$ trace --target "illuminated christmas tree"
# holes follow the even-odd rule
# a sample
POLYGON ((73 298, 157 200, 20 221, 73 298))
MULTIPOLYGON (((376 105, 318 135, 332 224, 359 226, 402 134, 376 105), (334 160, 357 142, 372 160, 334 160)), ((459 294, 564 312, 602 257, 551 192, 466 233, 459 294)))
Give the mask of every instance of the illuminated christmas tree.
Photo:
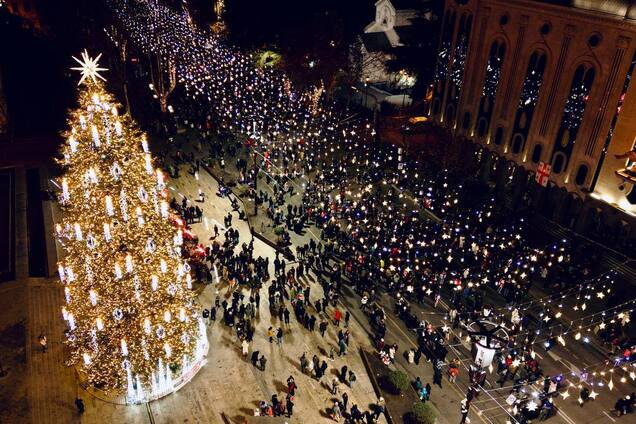
POLYGON ((56 227, 58 240, 65 254, 58 268, 66 299, 62 313, 68 325, 68 342, 71 352, 71 363, 76 364, 82 377, 92 386, 113 393, 125 393, 127 402, 132 403, 155 399, 171 392, 189 380, 202 365, 207 349, 205 329, 197 309, 189 264, 181 257, 182 231, 176 227, 171 217, 163 173, 155 169, 146 138, 129 116, 119 116, 112 96, 105 91, 98 63, 84 52, 78 69, 81 73, 78 109, 71 111, 63 152, 60 203, 63 217, 56 227))

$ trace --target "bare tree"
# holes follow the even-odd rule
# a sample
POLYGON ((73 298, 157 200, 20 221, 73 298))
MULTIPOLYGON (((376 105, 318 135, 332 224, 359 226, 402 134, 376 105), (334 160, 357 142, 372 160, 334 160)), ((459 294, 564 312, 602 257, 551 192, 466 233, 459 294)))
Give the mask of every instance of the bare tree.
POLYGON ((128 56, 128 41, 124 32, 114 25, 105 30, 107 34, 119 52, 119 56, 120 62, 117 68, 118 75, 122 82, 126 113, 130 114, 131 109, 128 94, 128 85, 126 67, 126 63, 128 56))
POLYGON ((150 61, 150 74, 152 83, 151 83, 150 87, 159 100, 161 112, 163 113, 167 112, 167 98, 172 93, 176 86, 177 81, 176 74, 176 66, 174 58, 170 56, 163 57, 161 54, 154 54, 149 57, 150 61))

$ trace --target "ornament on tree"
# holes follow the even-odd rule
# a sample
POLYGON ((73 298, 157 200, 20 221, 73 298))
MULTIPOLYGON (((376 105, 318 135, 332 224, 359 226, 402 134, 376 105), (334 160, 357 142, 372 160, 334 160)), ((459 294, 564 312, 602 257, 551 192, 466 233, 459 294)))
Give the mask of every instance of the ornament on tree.
POLYGON ((69 112, 70 127, 65 135, 66 142, 62 149, 61 218, 56 228, 57 239, 64 254, 58 266, 59 280, 64 287, 65 305, 62 315, 68 327, 67 336, 71 363, 76 365, 86 383, 104 391, 125 394, 127 403, 147 402, 168 394, 187 382, 204 363, 208 345, 204 327, 196 319, 183 321, 182 316, 199 317, 190 276, 182 275, 172 277, 169 290, 159 290, 161 283, 157 275, 165 275, 168 269, 183 269, 184 258, 175 255, 172 246, 178 231, 171 221, 162 217, 156 189, 165 186, 162 172, 155 170, 146 138, 128 115, 118 116, 114 99, 105 89, 97 56, 93 60, 85 50, 77 68, 82 74, 79 86, 79 108, 69 112), (149 192, 155 196, 155 202, 149 202, 149 192))

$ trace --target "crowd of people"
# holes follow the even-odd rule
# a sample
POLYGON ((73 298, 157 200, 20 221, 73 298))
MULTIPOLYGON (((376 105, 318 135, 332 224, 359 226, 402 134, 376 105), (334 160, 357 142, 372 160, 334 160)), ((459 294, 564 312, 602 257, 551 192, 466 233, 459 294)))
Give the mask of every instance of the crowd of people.
MULTIPOLYGON (((284 343, 284 329, 293 310, 296 320, 310 332, 317 326, 323 337, 329 320, 338 325, 344 313, 337 306, 342 284, 350 285, 360 296, 362 309, 367 310, 375 332, 374 341, 385 364, 393 363, 399 347, 384 343, 386 328, 383 308, 373 302, 382 290, 396 298, 396 314, 417 332, 418 348, 406 354, 417 363, 423 355, 432 364, 435 384, 442 386, 442 370, 446 367, 449 377, 460 372, 456 360, 446 361, 450 331, 447 325, 419 320, 411 309, 429 303, 456 328, 479 319, 505 324, 510 338, 497 362, 500 385, 512 380, 513 390, 542 377, 541 368, 532 354, 536 342, 555 340, 554 323, 558 315, 545 302, 538 306, 541 319, 533 321, 529 291, 534 281, 542 281, 548 293, 566 293, 591 276, 594 259, 577 253, 567 245, 534 246, 528 243, 528 226, 522 213, 512 214, 504 208, 506 200, 487 190, 480 190, 461 169, 446 169, 442 163, 421 163, 405 154, 400 148, 370 141, 374 130, 366 121, 344 119, 345 113, 319 93, 296 92, 282 73, 254 68, 248 58, 206 34, 191 30, 184 16, 156 6, 153 14, 128 9, 119 17, 137 45, 150 51, 180 55, 179 72, 187 94, 174 102, 177 111, 172 122, 164 118, 161 122, 167 136, 174 137, 177 127, 187 130, 184 136, 173 138, 175 157, 189 163, 192 174, 202 165, 235 173, 234 181, 221 181, 219 196, 230 196, 230 187, 241 184, 247 188, 247 196, 263 209, 282 246, 291 244, 291 233, 302 235, 311 227, 319 236, 295 247, 297 263, 293 268, 277 255, 271 277, 267 258, 254 257, 252 243, 237 246, 239 237, 229 218, 225 223, 225 242, 218 243, 216 230, 211 248, 202 247, 200 272, 210 282, 216 268, 236 291, 213 310, 222 307, 223 322, 249 343, 254 336, 254 319, 260 306, 259 291, 266 287, 271 312, 281 323, 268 329, 269 342, 284 343), (322 299, 313 303, 309 300, 311 287, 301 280, 311 272, 322 287, 322 299), (143 25, 168 26, 179 30, 161 33, 161 39, 149 39, 143 25)), ((348 329, 340 329, 329 356, 347 354, 348 329)), ((200 218, 197 207, 180 205, 187 223, 200 218)), ((253 351, 251 361, 265 369, 265 356, 253 351)), ((346 403, 338 401, 332 408, 331 415, 339 418, 346 403)), ((317 366, 311 359, 311 372, 322 377, 324 360, 317 366)), ((233 208, 243 220, 247 217, 234 198, 233 208)), ((266 408, 286 411, 273 398, 266 408)), ((179 175, 178 165, 170 164, 172 174, 179 175)), ((422 398, 429 399, 430 391, 423 387, 422 398)))

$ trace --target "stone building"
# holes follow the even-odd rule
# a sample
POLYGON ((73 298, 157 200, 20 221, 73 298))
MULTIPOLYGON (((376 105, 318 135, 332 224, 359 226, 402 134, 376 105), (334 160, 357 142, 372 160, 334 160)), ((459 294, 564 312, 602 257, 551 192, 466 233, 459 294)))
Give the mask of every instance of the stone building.
POLYGON ((630 84, 636 61, 636 0, 446 0, 430 112, 433 117, 460 137, 473 141, 473 156, 484 180, 508 190, 517 201, 534 208, 544 216, 565 226, 595 236, 609 236, 625 240, 634 237, 636 229, 632 224, 636 215, 636 173, 630 170, 636 134, 636 84, 630 84), (535 174, 540 164, 550 165, 549 183, 545 188, 535 182, 535 174))

